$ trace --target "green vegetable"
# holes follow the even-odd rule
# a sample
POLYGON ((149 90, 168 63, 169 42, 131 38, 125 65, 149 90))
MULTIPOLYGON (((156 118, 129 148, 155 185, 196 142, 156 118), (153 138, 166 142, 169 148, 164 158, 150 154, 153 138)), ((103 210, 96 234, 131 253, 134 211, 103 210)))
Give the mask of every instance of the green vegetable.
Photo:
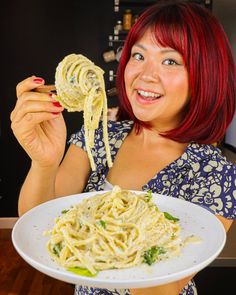
POLYGON ((166 249, 165 251, 164 247, 152 246, 154 247, 151 247, 148 251, 147 249, 144 253, 144 257, 143 255, 144 259, 143 262, 149 264, 147 265, 152 265, 157 260, 158 256, 159 255, 164 254, 166 253, 166 249))
POLYGON ((75 82, 75 78, 76 80, 75 76, 72 76, 69 81, 71 83, 69 84, 74 84, 75 82))
POLYGON ((62 210, 61 213, 64 214, 68 212, 70 210, 68 209, 64 209, 66 210, 62 210))
POLYGON ((92 274, 89 270, 85 268, 75 267, 71 267, 67 268, 67 270, 74 273, 78 275, 90 277, 94 277, 98 274, 96 273, 97 274, 92 274))
POLYGON ((152 199, 152 191, 150 190, 146 192, 147 194, 145 196, 145 201, 148 202, 152 199))
POLYGON ((166 219, 174 221, 174 222, 179 221, 179 218, 174 217, 170 214, 167 212, 163 212, 166 219))
POLYGON ((105 221, 101 220, 97 222, 105 229, 106 228, 106 224, 105 221))
POLYGON ((54 245, 53 250, 54 254, 56 254, 59 258, 61 250, 61 248, 62 250, 61 245, 59 242, 58 244, 54 245))

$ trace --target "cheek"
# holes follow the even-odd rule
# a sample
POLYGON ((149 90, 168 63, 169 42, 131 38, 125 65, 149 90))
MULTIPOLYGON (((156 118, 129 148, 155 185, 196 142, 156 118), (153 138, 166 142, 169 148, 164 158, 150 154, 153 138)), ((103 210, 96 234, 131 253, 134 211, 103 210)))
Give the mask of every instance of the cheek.
POLYGON ((127 64, 127 65, 124 72, 124 79, 126 84, 128 84, 130 80, 131 73, 129 72, 131 72, 130 69, 129 64, 127 64))
POLYGON ((132 85, 132 84, 137 76, 137 71, 136 67, 133 66, 131 62, 128 62, 125 69, 124 74, 124 79, 126 84, 128 85, 132 85))
POLYGON ((185 96, 185 100, 188 101, 189 99, 189 84, 188 77, 187 77, 183 79, 180 84, 180 90, 183 96, 184 98, 185 96))
POLYGON ((128 82, 129 80, 127 76, 127 72, 125 69, 124 76, 124 81, 126 94, 128 94, 128 90, 129 86, 128 88, 128 82))
POLYGON ((125 86, 127 84, 128 78, 128 74, 127 65, 124 72, 124 78, 125 86))
POLYGON ((124 79, 126 92, 128 95, 131 90, 130 88, 132 84, 132 71, 131 71, 129 66, 127 64, 124 74, 124 79))
POLYGON ((171 79, 172 88, 173 92, 178 92, 178 93, 188 97, 189 95, 189 84, 187 75, 176 75, 176 76, 171 78, 170 81, 171 79))

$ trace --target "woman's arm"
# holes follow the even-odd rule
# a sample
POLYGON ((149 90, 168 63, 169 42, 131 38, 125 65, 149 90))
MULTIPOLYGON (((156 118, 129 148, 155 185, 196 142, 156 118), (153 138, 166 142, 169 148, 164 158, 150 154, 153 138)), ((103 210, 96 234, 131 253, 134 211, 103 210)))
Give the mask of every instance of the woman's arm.
POLYGON ((14 134, 18 141, 31 159, 31 167, 29 172, 21 189, 19 200, 19 214, 21 215, 30 209, 39 204, 58 196, 81 192, 85 185, 90 169, 88 157, 82 149, 74 146, 70 147, 61 165, 60 164, 64 154, 66 139, 66 128, 62 113, 64 108, 54 99, 52 94, 48 92, 37 92, 38 87, 44 85, 44 79, 35 76, 32 76, 19 83, 16 88, 17 98, 16 104, 11 114, 11 126, 14 134))
POLYGON ((19 216, 23 215, 27 211, 36 206, 51 199, 55 197, 55 187, 54 185, 56 176, 56 172, 57 168, 38 167, 32 163, 30 169, 21 189, 18 202, 18 210, 19 216))
POLYGON ((184 287, 193 277, 192 275, 181 280, 168 284, 155 287, 151 288, 139 289, 131 289, 131 294, 134 295, 175 295, 179 295, 179 294, 184 287))
MULTIPOLYGON (((142 294, 149 295, 178 295, 181 291, 194 276, 195 274, 193 275, 178 281, 168 284, 151 288, 139 289, 131 289, 131 294, 134 295, 144 295, 142 294)), ((222 223, 226 231, 227 232, 232 224, 233 220, 227 219, 219 215, 215 215, 222 223)))
POLYGON ((88 157, 86 152, 80 148, 72 144, 69 148, 60 166, 58 167, 41 167, 32 163, 30 170, 21 189, 18 206, 19 210, 19 215, 21 215, 30 209, 42 203, 57 197, 78 193, 82 192, 87 182, 90 171, 90 166, 88 157))

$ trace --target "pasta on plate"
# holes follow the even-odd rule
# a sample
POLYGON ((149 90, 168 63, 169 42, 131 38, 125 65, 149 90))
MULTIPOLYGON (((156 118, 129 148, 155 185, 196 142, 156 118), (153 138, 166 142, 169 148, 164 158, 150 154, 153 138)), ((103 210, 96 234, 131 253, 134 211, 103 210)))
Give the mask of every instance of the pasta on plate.
POLYGON ((156 261, 179 255, 183 242, 180 236, 181 229, 177 218, 166 212, 161 212, 153 201, 151 192, 144 192, 140 194, 126 190, 121 190, 118 186, 114 186, 113 190, 84 199, 78 204, 67 210, 63 211, 61 215, 55 219, 54 227, 50 231, 46 232, 50 237, 47 246, 49 252, 52 258, 60 265, 66 268, 78 268, 88 270, 93 276, 100 270, 112 269, 115 268, 119 269, 126 268, 138 265, 142 263, 146 263, 150 265, 156 261))
POLYGON ((92 154, 91 149, 94 145, 94 132, 98 127, 101 116, 103 121, 103 134, 106 151, 108 166, 111 167, 112 163, 109 144, 108 142, 107 119, 107 101, 105 89, 105 85, 103 75, 104 71, 83 55, 79 54, 70 54, 63 59, 57 66, 55 77, 55 85, 57 93, 57 99, 63 107, 67 109, 70 112, 79 111, 83 111, 84 118, 85 140, 86 147, 92 170, 95 171, 95 163, 92 154))

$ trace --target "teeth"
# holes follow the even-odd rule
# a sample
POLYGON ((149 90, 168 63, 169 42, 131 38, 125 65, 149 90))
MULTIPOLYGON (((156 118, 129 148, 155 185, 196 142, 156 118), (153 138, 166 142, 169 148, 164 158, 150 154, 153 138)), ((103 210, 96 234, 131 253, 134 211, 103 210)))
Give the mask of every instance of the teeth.
POLYGON ((157 98, 161 97, 161 94, 151 93, 153 92, 147 92, 142 90, 138 90, 138 93, 143 96, 146 97, 150 97, 157 98))

